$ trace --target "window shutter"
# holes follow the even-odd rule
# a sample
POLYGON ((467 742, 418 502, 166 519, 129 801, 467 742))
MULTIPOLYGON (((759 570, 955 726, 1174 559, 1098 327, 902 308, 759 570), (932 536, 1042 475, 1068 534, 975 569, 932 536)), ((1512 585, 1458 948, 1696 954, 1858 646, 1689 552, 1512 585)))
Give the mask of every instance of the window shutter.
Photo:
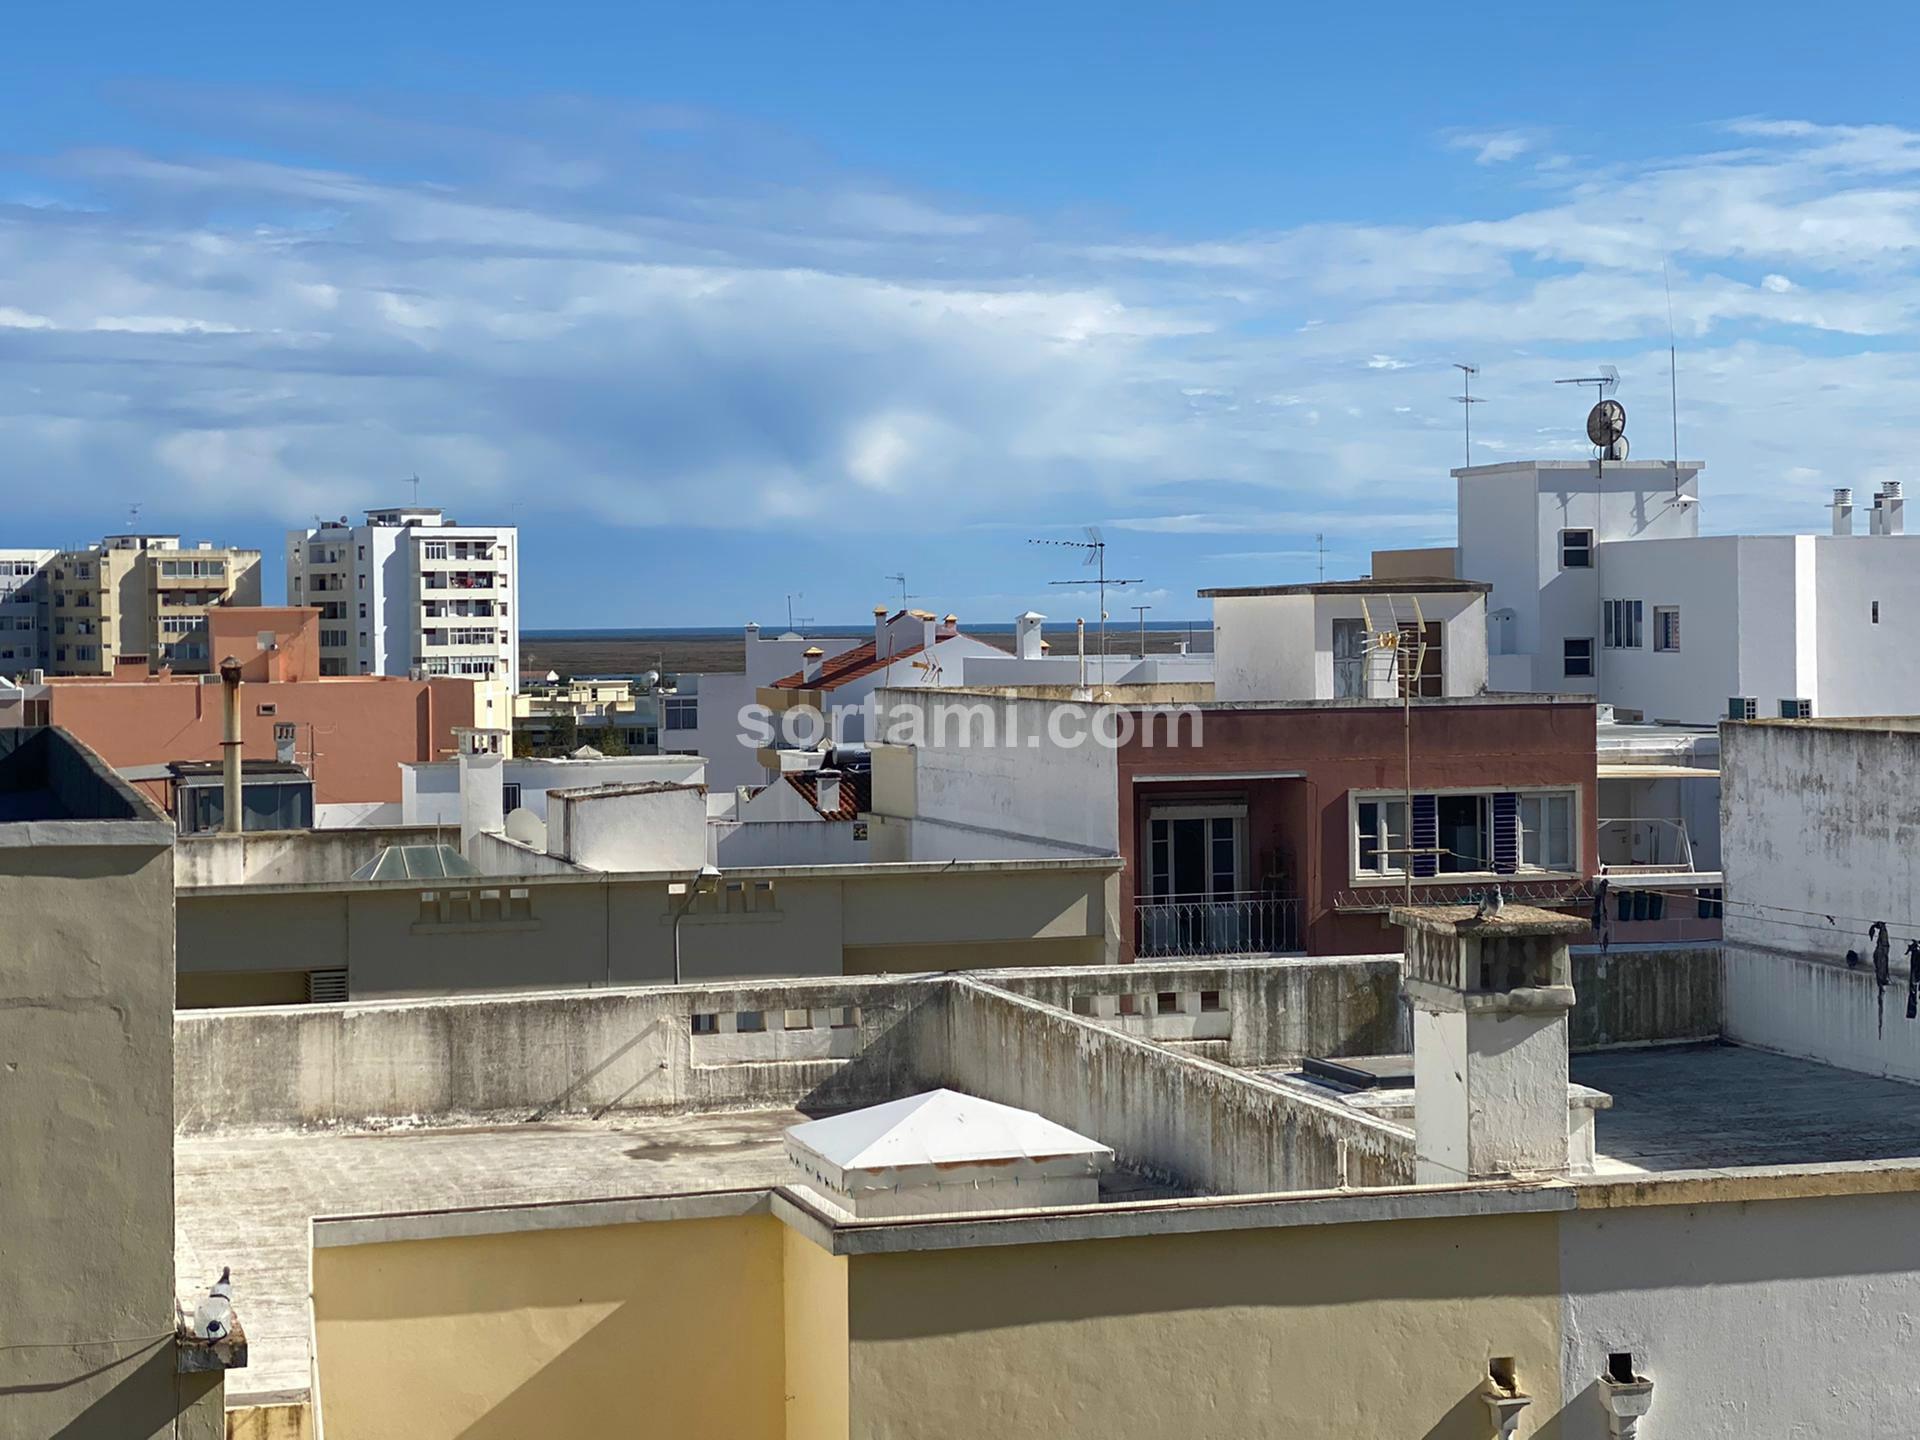
POLYGON ((1493 869, 1499 874, 1512 874, 1518 870, 1520 843, 1517 793, 1501 792, 1492 796, 1493 854, 1493 869))
POLYGON ((1434 852, 1438 843, 1437 820, 1437 800, 1433 794, 1417 794, 1412 797, 1411 844, 1415 853, 1412 858, 1412 872, 1415 878, 1431 878, 1437 874, 1437 856, 1434 852))

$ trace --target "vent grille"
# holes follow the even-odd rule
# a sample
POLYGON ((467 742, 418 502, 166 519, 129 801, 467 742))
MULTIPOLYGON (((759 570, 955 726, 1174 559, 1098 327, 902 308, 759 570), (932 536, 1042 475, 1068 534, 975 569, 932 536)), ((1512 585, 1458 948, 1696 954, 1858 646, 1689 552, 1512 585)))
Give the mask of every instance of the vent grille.
POLYGON ((342 1003, 348 1000, 347 969, 333 969, 307 972, 307 1003, 342 1003))
POLYGON ((1757 718, 1757 699, 1753 697, 1736 697, 1729 698, 1727 713, 1728 718, 1734 720, 1752 720, 1757 718))

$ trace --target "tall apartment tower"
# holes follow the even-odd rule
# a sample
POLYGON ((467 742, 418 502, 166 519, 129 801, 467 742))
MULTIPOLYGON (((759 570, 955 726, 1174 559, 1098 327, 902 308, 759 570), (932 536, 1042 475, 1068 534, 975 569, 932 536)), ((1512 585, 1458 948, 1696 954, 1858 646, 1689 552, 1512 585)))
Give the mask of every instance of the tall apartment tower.
POLYGON ((510 698, 518 689, 517 526, 460 526, 437 508, 399 507, 367 511, 365 524, 352 525, 345 519, 287 533, 287 604, 320 608, 321 674, 447 675, 471 678, 504 695, 508 705, 497 713, 503 724, 511 713, 510 698))

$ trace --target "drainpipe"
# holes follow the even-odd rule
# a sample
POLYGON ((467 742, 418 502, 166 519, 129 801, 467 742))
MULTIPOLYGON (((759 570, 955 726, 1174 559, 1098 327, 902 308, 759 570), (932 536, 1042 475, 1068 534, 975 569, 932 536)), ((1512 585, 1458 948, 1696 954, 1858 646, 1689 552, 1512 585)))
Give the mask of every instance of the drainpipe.
POLYGON ((231 655, 220 661, 219 671, 223 686, 223 833, 240 834, 243 827, 242 794, 242 746, 240 708, 241 663, 231 655))

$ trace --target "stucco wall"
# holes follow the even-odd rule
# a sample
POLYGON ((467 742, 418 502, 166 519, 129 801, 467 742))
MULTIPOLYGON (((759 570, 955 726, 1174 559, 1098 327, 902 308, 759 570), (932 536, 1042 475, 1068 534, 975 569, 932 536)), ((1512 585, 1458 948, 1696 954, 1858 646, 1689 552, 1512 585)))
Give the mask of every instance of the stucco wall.
POLYGON ((848 1262, 782 1225, 786 1440, 847 1440, 849 1420, 848 1262))
POLYGON ((782 1296, 783 1226, 765 1214, 318 1248, 313 1253, 316 1353, 328 1440, 415 1440, 649 1434, 764 1440, 784 1433, 786 1359, 782 1296))
POLYGON ((1243 1440, 1251 1436, 1420 1437, 1424 1440, 1484 1440, 1492 1428, 1479 1393, 1491 1356, 1511 1356, 1541 1415, 1557 1409, 1559 1383, 1557 1253, 1552 1215, 1301 1227, 853 1257, 849 1264, 852 1434, 858 1440, 957 1440, 1052 1431, 1120 1440, 1243 1440))
POLYGON ((1904 1015, 1905 943, 1913 934, 1913 895, 1920 884, 1920 791, 1910 781, 1920 770, 1920 730, 1882 723, 1835 725, 1815 723, 1723 724, 1722 845, 1728 903, 1725 916, 1728 1034, 1733 1038, 1872 1073, 1920 1080, 1920 1053, 1904 1015), (1874 981, 1867 926, 1879 917, 1891 924, 1894 982, 1883 997, 1874 981), (1843 958, 1850 948, 1863 958, 1859 970, 1848 970, 1843 958))
MULTIPOLYGON (((0 1152, 8 1163, 0 1188, 0 1434, 26 1436, 211 1437, 219 1434, 220 1376, 175 1374, 173 1241, 172 898, 171 829, 159 812, 131 806, 101 775, 78 772, 68 803, 109 800, 125 819, 87 820, 108 807, 94 802, 49 825, 0 824, 0 916, 7 917, 0 983, 0 1152)), ((189 1288, 212 1283, 208 1276, 186 1278, 189 1288)))
POLYGON ((1911 1222, 1912 1194, 1837 1195, 1819 1198, 1572 1211, 1561 1218, 1562 1282, 1566 1288, 1562 1386, 1565 1402, 1554 1440, 1603 1440, 1609 1433, 1595 1385, 1611 1351, 1629 1351, 1655 1385, 1653 1409, 1643 1427, 1651 1436, 1898 1436, 1915 1430, 1909 1317, 1920 1307, 1920 1235, 1911 1222))
POLYGON ((1039 1113, 1112 1147, 1124 1162, 1178 1177, 1199 1190, 1220 1193, 1256 1193, 1337 1186, 1343 1179, 1356 1186, 1409 1183, 1413 1174, 1413 1136, 1406 1130, 1196 1056, 1170 1053, 1158 1045, 965 978, 950 981, 938 1009, 928 1011, 914 1050, 914 1070, 955 1089, 1039 1113))
POLYGON ((1605 953, 1587 949, 1571 955, 1576 1003, 1570 1017, 1569 1046, 1576 1050, 1718 1038, 1723 1029, 1722 957, 1718 946, 1680 947, 1668 949, 1623 949, 1605 953))

